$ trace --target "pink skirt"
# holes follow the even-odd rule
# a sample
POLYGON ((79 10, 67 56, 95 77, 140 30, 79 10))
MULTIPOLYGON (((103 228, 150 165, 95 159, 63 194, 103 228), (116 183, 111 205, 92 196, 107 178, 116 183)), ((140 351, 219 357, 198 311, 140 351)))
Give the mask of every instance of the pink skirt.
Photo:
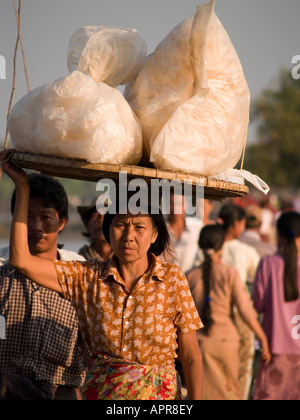
POLYGON ((300 355, 273 355, 271 363, 267 365, 261 361, 260 362, 257 376, 254 400, 279 400, 284 401, 300 400, 300 355))

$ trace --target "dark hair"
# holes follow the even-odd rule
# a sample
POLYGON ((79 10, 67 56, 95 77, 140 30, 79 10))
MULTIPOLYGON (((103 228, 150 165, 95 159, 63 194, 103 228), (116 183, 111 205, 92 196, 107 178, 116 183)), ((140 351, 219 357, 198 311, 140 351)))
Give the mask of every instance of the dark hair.
POLYGON ((227 205, 224 205, 220 211, 218 218, 222 220, 222 226, 225 232, 226 232, 233 226, 236 221, 241 221, 245 219, 246 219, 246 212, 240 207, 236 205, 231 204, 227 205))
MULTIPOLYGON (((151 245, 149 251, 155 255, 155 256, 159 256, 165 252, 171 252, 171 242, 169 232, 163 215, 160 209, 156 209, 156 212, 151 211, 151 207, 149 207, 147 213, 152 220, 153 226, 157 229, 158 235, 155 243, 151 245)), ((116 215, 117 214, 110 214, 109 210, 105 215, 103 223, 103 232, 106 239, 109 244, 110 242, 110 227, 116 215)), ((119 214, 120 205, 118 201, 116 204, 116 213, 119 214)))
POLYGON ((200 315, 203 322, 205 326, 204 333, 207 335, 213 323, 211 312, 211 304, 210 291, 211 285, 212 253, 220 251, 223 247, 225 239, 224 231, 221 226, 217 225, 208 225, 202 229, 199 240, 199 246, 203 251, 205 259, 203 265, 203 273, 204 295, 205 300, 202 312, 200 315))
POLYGON ((281 237, 286 239, 286 242, 283 246, 284 270, 284 294, 286 302, 291 302, 296 300, 299 298, 298 277, 298 252, 296 244, 295 239, 300 237, 300 214, 295 212, 286 212, 282 214, 277 223, 277 229, 278 233, 281 237))
MULTIPOLYGON (((31 174, 28 178, 29 182, 30 192, 30 198, 38 198, 42 199, 43 203, 46 208, 55 208, 58 213, 60 221, 64 219, 68 220, 68 198, 66 193, 61 183, 53 178, 44 175, 36 174, 31 174)), ((14 191, 11 201, 11 213, 13 214, 15 208, 16 196, 16 191, 14 191)))

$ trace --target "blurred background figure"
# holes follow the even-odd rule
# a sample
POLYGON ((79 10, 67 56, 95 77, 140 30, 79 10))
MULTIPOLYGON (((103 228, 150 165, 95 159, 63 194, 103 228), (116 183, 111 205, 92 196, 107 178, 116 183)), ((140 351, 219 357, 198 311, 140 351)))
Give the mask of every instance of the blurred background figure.
POLYGON ((224 265, 221 260, 222 249, 224 242, 224 231, 220 225, 208 225, 202 229, 199 241, 199 246, 202 250, 204 255, 204 263, 200 266, 189 272, 187 276, 192 294, 199 314, 202 318, 205 328, 197 332, 199 345, 203 353, 204 371, 204 400, 243 400, 239 386, 239 370, 240 366, 239 359, 240 337, 232 318, 233 305, 237 306, 244 320, 256 333, 263 343, 264 355, 269 358, 268 341, 257 320, 257 315, 246 287, 241 281, 238 273, 234 268, 224 265))
POLYGON ((260 230, 260 232, 262 240, 268 243, 274 244, 276 243, 275 226, 275 213, 273 208, 269 197, 263 197, 260 202, 260 206, 262 213, 262 222, 260 230))
MULTIPOLYGON (((258 265, 260 261, 260 257, 255 248, 243 242, 239 239, 246 227, 246 213, 242 208, 233 204, 226 204, 221 209, 218 220, 223 228, 225 236, 225 242, 222 257, 225 264, 235 268, 237 270, 244 285, 253 283, 258 265)), ((252 331, 244 321, 236 308, 234 314, 236 325, 239 331, 241 337, 239 354, 240 360, 240 368, 239 377, 240 393, 243 397, 242 400, 248 400, 252 381, 253 371, 253 365, 255 353, 255 337, 252 331)))
POLYGON ((5 247, 0 249, 0 266, 1 266, 8 262, 9 258, 9 246, 5 247))
POLYGON ((275 253, 276 247, 266 242, 262 241, 260 231, 262 224, 262 211, 260 207, 256 205, 251 205, 246 208, 246 230, 241 234, 240 239, 242 242, 252 246, 256 249, 261 258, 267 255, 271 255, 275 253))
POLYGON ((215 224, 216 222, 213 218, 213 214, 215 206, 215 204, 213 200, 204 199, 203 202, 203 226, 212 225, 210 224, 215 224))
POLYGON ((84 246, 79 250, 79 254, 83 256, 87 260, 96 259, 100 261, 103 261, 109 257, 111 257, 111 248, 109 243, 107 242, 103 233, 103 226, 104 214, 98 213, 96 206, 96 199, 88 206, 82 206, 76 207, 79 213, 86 230, 83 234, 83 236, 87 237, 89 241, 89 244, 84 246))
POLYGON ((198 241, 201 229, 203 226, 202 220, 195 218, 186 217, 185 205, 186 207, 185 198, 181 195, 177 195, 170 193, 170 213, 167 217, 167 225, 171 239, 172 247, 174 251, 174 256, 167 257, 168 262, 171 262, 179 265, 183 272, 186 272, 193 268, 198 254, 198 241))
POLYGON ((223 252, 223 259, 224 263, 237 269, 243 282, 252 284, 254 280, 257 268, 261 258, 255 248, 241 241, 240 238, 246 228, 246 214, 245 210, 238 206, 233 204, 226 204, 221 209, 219 213, 219 218, 218 220, 224 230, 225 236, 225 242, 223 252))
POLYGON ((299 332, 300 298, 300 215, 296 212, 285 212, 280 217, 277 224, 278 238, 278 252, 274 255, 263 258, 260 264, 255 280, 253 297, 255 306, 258 312, 264 315, 262 326, 268 338, 273 359, 269 365, 260 362, 256 385, 255 400, 300 400, 300 336, 299 332))

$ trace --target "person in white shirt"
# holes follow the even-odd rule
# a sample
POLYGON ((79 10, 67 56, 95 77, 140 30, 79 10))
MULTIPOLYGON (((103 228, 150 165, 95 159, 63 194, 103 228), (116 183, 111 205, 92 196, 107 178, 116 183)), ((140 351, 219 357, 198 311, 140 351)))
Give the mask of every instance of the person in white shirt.
POLYGON ((260 207, 255 205, 251 205, 246 208, 246 229, 240 237, 240 240, 245 243, 252 246, 256 249, 259 254, 261 258, 269 255, 273 255, 276 251, 276 247, 269 243, 265 242, 261 239, 260 230, 262 223, 262 211, 260 207))
MULTIPOLYGON (((234 267, 239 273, 242 281, 246 286, 246 282, 253 283, 260 260, 258 252, 253 247, 242 242, 239 238, 245 229, 246 223, 246 213, 241 207, 234 205, 224 205, 219 214, 219 221, 223 227, 225 234, 225 242, 222 255, 223 262, 227 265, 234 267)), ((237 310, 234 312, 235 322, 241 337, 241 344, 239 353, 240 359, 240 371, 239 376, 240 392, 243 396, 244 400, 248 400, 251 386, 253 371, 253 364, 255 353, 255 337, 253 333, 242 319, 237 310)))
MULTIPOLYGON (((81 255, 73 251, 57 248, 57 255, 59 260, 70 261, 86 261, 86 259, 81 255)), ((4 265, 9 262, 9 247, 5 247, 0 249, 0 266, 4 265)))
POLYGON ((185 206, 185 200, 184 196, 171 194, 170 199, 170 213, 167 220, 167 224, 171 240, 172 246, 174 250, 174 256, 169 256, 166 258, 168 261, 179 265, 183 272, 187 272, 194 267, 198 254, 198 243, 200 232, 203 226, 203 222, 199 219, 190 217, 186 217, 185 206))
POLYGON ((240 238, 246 227, 246 212, 241 207, 234 205, 224 205, 219 214, 219 220, 225 232, 225 243, 222 256, 224 263, 237 269, 244 283, 253 283, 260 260, 260 256, 254 247, 247 244, 241 241, 240 238))

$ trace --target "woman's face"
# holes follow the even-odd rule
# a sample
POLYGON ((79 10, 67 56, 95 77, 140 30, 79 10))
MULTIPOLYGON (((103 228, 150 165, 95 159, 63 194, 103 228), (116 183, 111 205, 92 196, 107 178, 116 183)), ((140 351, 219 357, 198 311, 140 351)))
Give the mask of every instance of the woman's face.
POLYGON ((143 259, 146 257, 150 247, 156 240, 158 235, 157 230, 153 225, 152 218, 148 215, 133 215, 129 213, 126 215, 116 215, 110 227, 110 239, 112 250, 122 263, 133 263, 143 259))

